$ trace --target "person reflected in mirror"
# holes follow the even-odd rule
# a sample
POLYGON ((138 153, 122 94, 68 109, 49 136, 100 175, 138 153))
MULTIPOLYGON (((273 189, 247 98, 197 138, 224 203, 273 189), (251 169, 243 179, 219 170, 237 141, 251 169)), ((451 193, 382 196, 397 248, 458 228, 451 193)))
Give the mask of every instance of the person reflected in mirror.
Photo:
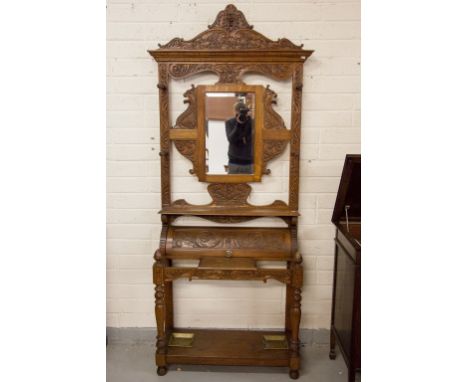
POLYGON ((254 126, 254 122, 250 115, 250 110, 246 104, 241 100, 234 105, 235 117, 228 119, 225 123, 227 138, 229 142, 228 156, 229 160, 228 167, 228 174, 253 174, 253 158, 252 141, 253 137, 252 130, 252 126, 254 126))

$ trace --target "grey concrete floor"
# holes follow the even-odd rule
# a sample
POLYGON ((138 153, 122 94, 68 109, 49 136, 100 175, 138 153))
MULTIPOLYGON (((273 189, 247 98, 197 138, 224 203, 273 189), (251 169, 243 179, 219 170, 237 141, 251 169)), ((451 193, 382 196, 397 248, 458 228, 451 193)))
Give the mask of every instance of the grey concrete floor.
MULTIPOLYGON (((287 368, 253 367, 233 367, 211 366, 179 365, 171 365, 167 374, 161 377, 156 374, 156 367, 154 363, 154 354, 155 348, 154 344, 148 341, 110 341, 107 347, 107 382, 152 382, 156 381, 173 382, 183 382, 187 381, 194 382, 200 381, 207 382, 227 382, 248 381, 269 382, 292 381, 289 377, 287 368)), ((327 344, 306 343, 301 350, 302 365, 299 381, 330 382, 347 382, 347 368, 341 355, 337 348, 337 359, 332 361, 328 357, 329 348, 327 344)), ((357 381, 361 380, 357 375, 357 381)))

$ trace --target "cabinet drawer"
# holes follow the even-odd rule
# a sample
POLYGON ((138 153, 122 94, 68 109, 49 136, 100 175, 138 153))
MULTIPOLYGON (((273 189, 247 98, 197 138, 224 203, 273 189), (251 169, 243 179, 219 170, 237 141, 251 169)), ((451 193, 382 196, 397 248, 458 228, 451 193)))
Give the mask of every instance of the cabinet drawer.
POLYGON ((166 244, 166 256, 170 258, 198 258, 210 256, 243 257, 250 257, 275 260, 285 260, 291 258, 292 250, 292 244, 291 231, 287 228, 258 228, 190 227, 179 227, 173 226, 168 229, 166 244))

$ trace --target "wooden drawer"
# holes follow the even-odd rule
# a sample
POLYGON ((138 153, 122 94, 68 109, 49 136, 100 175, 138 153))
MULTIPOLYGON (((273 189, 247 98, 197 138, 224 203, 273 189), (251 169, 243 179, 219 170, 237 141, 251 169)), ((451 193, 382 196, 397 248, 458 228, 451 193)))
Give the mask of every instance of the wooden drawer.
POLYGON ((176 258, 180 259, 187 258, 191 259, 211 256, 240 257, 250 257, 259 259, 276 260, 287 260, 291 258, 292 254, 292 242, 291 231, 287 228, 263 228, 201 227, 181 227, 173 226, 168 229, 166 244, 166 256, 169 258, 176 258))

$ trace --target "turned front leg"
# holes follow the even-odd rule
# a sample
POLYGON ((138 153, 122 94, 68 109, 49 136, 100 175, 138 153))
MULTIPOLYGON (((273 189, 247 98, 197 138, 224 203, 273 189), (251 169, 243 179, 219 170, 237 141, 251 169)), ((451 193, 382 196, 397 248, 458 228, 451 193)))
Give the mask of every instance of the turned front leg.
POLYGON ((166 346, 167 342, 166 333, 166 294, 164 280, 164 268, 160 262, 157 262, 153 267, 155 286, 155 296, 156 300, 155 309, 156 321, 157 321, 156 364, 158 366, 157 375, 165 375, 167 371, 166 356, 166 346))
POLYGON ((292 267, 291 299, 289 315, 290 317, 290 327, 291 331, 290 338, 290 349, 291 353, 290 360, 290 376, 293 380, 299 378, 300 358, 300 346, 299 331, 301 315, 301 291, 303 276, 303 269, 301 263, 302 259, 299 254, 295 264, 292 267))

